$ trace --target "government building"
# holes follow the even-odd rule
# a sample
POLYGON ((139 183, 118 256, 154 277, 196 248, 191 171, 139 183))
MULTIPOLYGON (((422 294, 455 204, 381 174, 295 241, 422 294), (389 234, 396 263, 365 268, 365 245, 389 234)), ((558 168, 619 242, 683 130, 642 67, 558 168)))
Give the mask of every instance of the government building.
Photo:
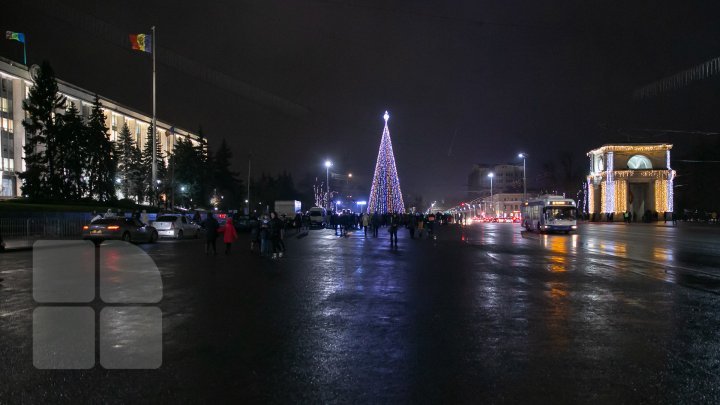
MULTIPOLYGON (((0 56, 0 198, 9 198, 21 196, 19 175, 24 169, 24 146, 27 139, 22 122, 26 115, 21 105, 28 96, 33 83, 30 68, 0 56)), ((104 110, 111 140, 116 141, 123 125, 127 124, 137 143, 138 147, 142 148, 148 140, 148 130, 153 117, 113 101, 98 94, 104 110)), ((188 139, 196 144, 200 144, 200 138, 196 134, 180 129, 176 125, 157 119, 158 140, 166 157, 171 153, 176 142, 182 139, 188 139)), ((86 120, 89 116, 96 93, 63 81, 57 78, 60 93, 67 98, 67 103, 73 103, 86 120)))
POLYGON ((664 214, 673 212, 673 183, 676 173, 671 168, 671 151, 673 144, 609 144, 588 152, 590 172, 587 178, 587 212, 596 220, 623 221, 623 213, 629 213, 638 223, 642 219, 648 220, 662 219, 664 214))

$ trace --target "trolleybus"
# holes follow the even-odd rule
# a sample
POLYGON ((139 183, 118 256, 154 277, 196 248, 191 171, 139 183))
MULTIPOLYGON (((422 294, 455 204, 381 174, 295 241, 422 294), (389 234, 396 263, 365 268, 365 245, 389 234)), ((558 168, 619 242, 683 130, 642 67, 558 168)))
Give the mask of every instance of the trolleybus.
POLYGON ((535 230, 541 233, 550 232, 562 232, 566 234, 577 229, 577 210, 575 201, 561 196, 545 195, 526 202, 522 205, 522 224, 528 231, 535 230))

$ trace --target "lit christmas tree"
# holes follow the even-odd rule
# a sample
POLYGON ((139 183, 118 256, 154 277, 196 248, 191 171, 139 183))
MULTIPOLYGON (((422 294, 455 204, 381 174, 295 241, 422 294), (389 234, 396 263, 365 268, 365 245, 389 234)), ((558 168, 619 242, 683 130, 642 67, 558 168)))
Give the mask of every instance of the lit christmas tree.
POLYGON ((405 210, 398 176, 388 126, 387 124, 389 117, 387 110, 384 115, 385 124, 372 183, 368 208, 368 213, 404 213, 405 210))

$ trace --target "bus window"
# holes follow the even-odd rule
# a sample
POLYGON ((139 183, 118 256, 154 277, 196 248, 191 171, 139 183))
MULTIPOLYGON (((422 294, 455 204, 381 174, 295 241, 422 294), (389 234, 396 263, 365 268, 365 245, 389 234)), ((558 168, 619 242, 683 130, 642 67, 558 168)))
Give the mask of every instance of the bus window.
POLYGON ((546 207, 546 215, 548 219, 563 220, 576 220, 576 208, 572 207, 546 207))

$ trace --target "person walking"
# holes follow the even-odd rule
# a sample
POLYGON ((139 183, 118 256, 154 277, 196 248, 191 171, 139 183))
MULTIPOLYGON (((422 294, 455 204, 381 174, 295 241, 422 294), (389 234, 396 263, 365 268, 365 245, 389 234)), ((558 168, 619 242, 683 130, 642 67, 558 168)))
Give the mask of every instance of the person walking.
POLYGON ((364 237, 367 237, 367 229, 370 221, 369 216, 367 213, 364 213, 361 220, 363 229, 364 231, 364 237))
POLYGON ((391 247, 397 247, 397 243, 398 235, 397 235, 400 222, 400 217, 395 213, 389 217, 388 224, 390 236, 391 247))
POLYGON ((261 224, 259 219, 255 219, 254 222, 251 218, 250 222, 252 227, 250 233, 251 241, 250 246, 250 250, 253 252, 256 244, 260 245, 260 226, 261 224))
POLYGON ((233 224, 232 218, 228 216, 226 221, 224 225, 220 230, 221 233, 223 233, 223 238, 225 245, 225 253, 226 255, 230 254, 231 246, 234 241, 238 239, 237 233, 233 224))
POLYGON ((436 218, 435 214, 431 213, 430 213, 427 218, 427 222, 428 238, 436 239, 435 230, 436 232, 436 218))
POLYGON ((416 224, 418 239, 422 239, 424 230, 424 224, 425 224, 423 215, 417 215, 414 220, 416 224))
POLYGON ((374 239, 378 237, 378 232, 380 224, 380 218, 379 213, 375 212, 372 217, 371 223, 372 223, 373 235, 374 239))
POLYGON ((218 234, 219 224, 217 220, 213 216, 212 212, 208 212, 206 220, 203 223, 203 228, 205 229, 206 235, 205 254, 208 255, 211 247, 214 255, 218 254, 217 253, 216 248, 216 241, 218 234))
POLYGON ((280 248, 280 244, 282 224, 281 220, 277 216, 276 212, 271 212, 270 217, 269 227, 270 233, 270 240, 272 244, 272 258, 275 259, 284 255, 280 248))
POLYGON ((265 215, 263 215, 260 227, 260 236, 261 256, 265 257, 269 257, 271 255, 270 234, 270 223, 269 218, 265 215))

